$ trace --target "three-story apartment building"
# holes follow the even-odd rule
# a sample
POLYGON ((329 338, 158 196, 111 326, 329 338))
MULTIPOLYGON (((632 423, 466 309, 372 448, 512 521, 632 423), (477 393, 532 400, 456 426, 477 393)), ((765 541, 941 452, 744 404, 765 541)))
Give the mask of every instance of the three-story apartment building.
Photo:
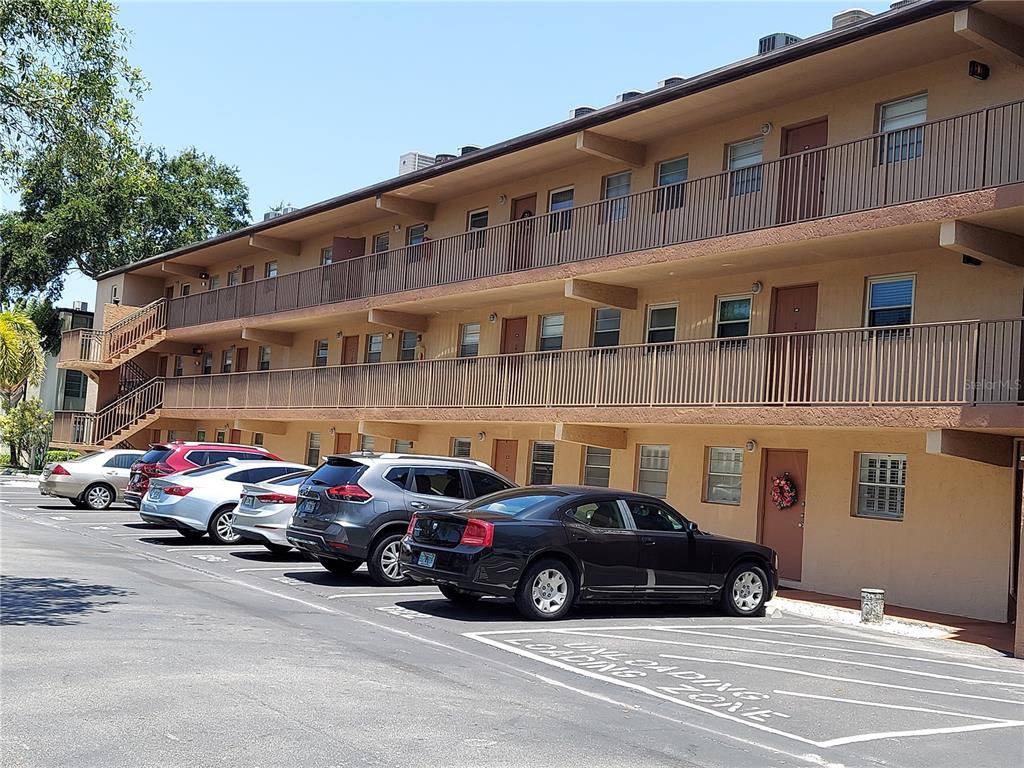
POLYGON ((783 583, 846 596, 880 585, 895 604, 1005 621, 1015 613, 1020 523, 1024 265, 1024 4, 915 2, 876 16, 844 15, 831 30, 802 41, 774 35, 755 57, 637 95, 493 146, 478 149, 252 226, 110 271, 98 280, 97 329, 67 333, 61 364, 90 375, 93 414, 58 414, 54 442, 89 448, 176 438, 256 442, 284 456, 313 462, 331 452, 368 449, 467 455, 487 461, 517 483, 565 482, 631 488, 665 497, 707 530, 765 542, 780 552, 783 583), (779 505, 776 479, 796 488, 796 503, 779 505), (147 376, 125 386, 126 366, 147 376))

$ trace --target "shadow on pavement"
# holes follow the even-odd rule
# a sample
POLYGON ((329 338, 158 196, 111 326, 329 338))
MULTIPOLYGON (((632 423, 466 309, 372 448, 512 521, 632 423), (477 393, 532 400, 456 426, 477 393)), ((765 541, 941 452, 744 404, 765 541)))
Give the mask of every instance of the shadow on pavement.
MULTIPOLYGON (((291 563, 298 565, 307 565, 311 563, 316 563, 315 557, 307 556, 295 550, 281 554, 277 554, 264 549, 256 551, 236 551, 230 552, 231 556, 242 560, 251 562, 280 563, 284 564, 291 563)), ((255 546, 261 546, 257 543, 254 543, 255 546)), ((250 542, 243 542, 247 544, 250 542)))
MULTIPOLYGON (((494 598, 484 598, 475 603, 458 605, 439 596, 438 598, 396 601, 396 605, 420 613, 454 621, 477 622, 503 622, 523 620, 510 599, 494 598)), ((606 604, 579 606, 569 613, 565 620, 590 620, 664 618, 726 618, 723 614, 711 607, 691 605, 617 605, 606 604)), ((549 625, 557 627, 558 621, 549 625)), ((542 621, 537 625, 546 625, 542 621)))
POLYGON ((2 576, 0 580, 0 626, 66 626, 79 623, 76 619, 90 613, 103 612, 120 601, 112 598, 124 597, 132 593, 109 585, 87 583, 65 578, 33 578, 10 576, 2 576))

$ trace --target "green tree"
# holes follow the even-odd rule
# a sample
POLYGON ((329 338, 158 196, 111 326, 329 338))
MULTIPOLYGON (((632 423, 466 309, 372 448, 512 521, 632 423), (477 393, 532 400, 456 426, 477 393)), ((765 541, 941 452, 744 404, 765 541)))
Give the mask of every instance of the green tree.
POLYGON ((10 463, 15 466, 21 466, 22 452, 25 452, 26 466, 31 470, 41 469, 45 460, 46 450, 51 436, 53 415, 44 409, 40 400, 36 398, 28 400, 23 400, 6 411, 0 418, 0 438, 10 445, 10 463))
POLYGON ((31 319, 39 332, 41 347, 45 353, 56 356, 60 352, 62 331, 63 331, 60 315, 50 299, 46 297, 22 299, 15 300, 14 309, 23 312, 31 319))
POLYGON ((0 397, 5 410, 9 404, 14 392, 27 382, 36 383, 41 380, 45 371, 45 364, 39 331, 29 316, 22 311, 12 309, 0 312, 0 397))

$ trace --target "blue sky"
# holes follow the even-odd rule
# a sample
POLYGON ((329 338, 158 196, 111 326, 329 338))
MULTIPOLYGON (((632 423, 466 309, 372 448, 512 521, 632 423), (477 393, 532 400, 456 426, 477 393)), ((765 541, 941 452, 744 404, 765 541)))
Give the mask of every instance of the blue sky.
MULTIPOLYGON (((175 151, 191 145, 239 168, 251 191, 251 209, 255 219, 280 200, 302 206, 397 174, 398 156, 405 151, 454 152, 465 143, 484 146, 565 119, 574 105, 605 106, 624 90, 648 90, 669 75, 690 76, 754 54, 759 36, 782 30, 804 37, 829 28, 832 15, 853 6, 881 13, 889 4, 845 2, 473 3, 124 3, 118 18, 134 37, 129 59, 147 76, 152 88, 138 108, 143 138, 175 151)), ((63 301, 94 300, 94 283, 76 274, 67 280, 63 301)))

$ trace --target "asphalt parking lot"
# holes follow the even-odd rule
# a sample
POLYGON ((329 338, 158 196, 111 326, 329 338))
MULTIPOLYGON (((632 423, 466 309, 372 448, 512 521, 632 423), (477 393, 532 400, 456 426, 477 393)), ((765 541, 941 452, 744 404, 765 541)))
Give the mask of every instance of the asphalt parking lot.
POLYGON ((589 608, 554 624, 523 622, 509 602, 487 599, 472 607, 454 606, 431 587, 381 588, 362 571, 339 577, 298 555, 274 556, 260 546, 196 543, 143 522, 124 506, 88 513, 22 485, 0 487, 4 720, 2 735, 5 766, 338 765, 758 766, 1012 766, 1024 762, 1024 663, 981 648, 947 641, 915 640, 783 615, 762 619, 731 619, 709 610, 670 608, 589 608))

